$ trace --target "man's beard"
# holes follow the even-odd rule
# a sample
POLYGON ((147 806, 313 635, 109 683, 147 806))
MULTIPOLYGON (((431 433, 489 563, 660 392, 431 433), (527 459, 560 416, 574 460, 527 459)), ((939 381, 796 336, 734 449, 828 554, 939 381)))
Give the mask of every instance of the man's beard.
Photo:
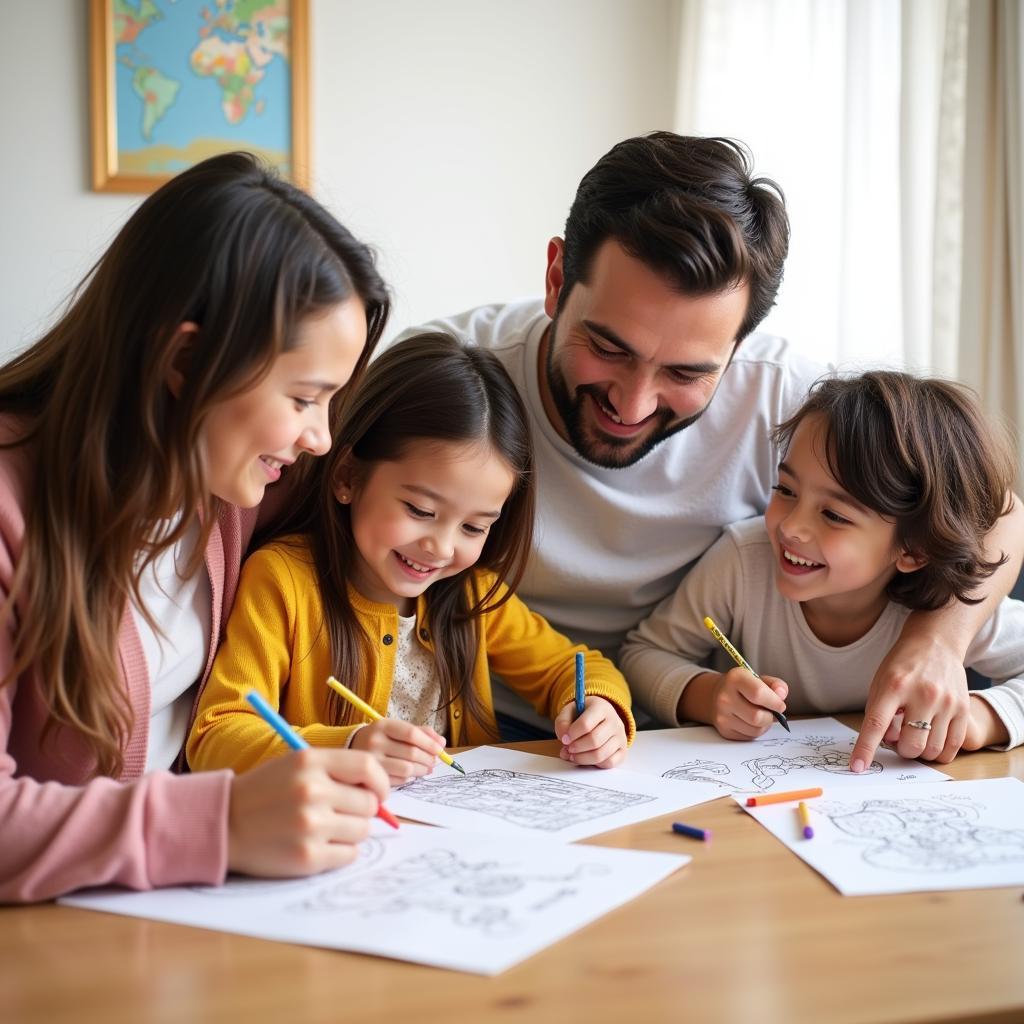
POLYGON ((706 411, 707 405, 692 416, 680 420, 674 419, 671 410, 659 408, 654 415, 655 429, 633 438, 618 438, 603 434, 599 440, 588 434, 585 424, 584 402, 594 399, 606 408, 610 408, 606 392, 595 385, 582 385, 577 388, 575 396, 570 395, 568 387, 560 371, 555 367, 554 356, 557 322, 557 316, 549 327, 545 367, 547 385, 554 404, 563 422, 571 444, 581 457, 602 468, 613 469, 626 468, 634 465, 665 440, 696 422, 706 411))

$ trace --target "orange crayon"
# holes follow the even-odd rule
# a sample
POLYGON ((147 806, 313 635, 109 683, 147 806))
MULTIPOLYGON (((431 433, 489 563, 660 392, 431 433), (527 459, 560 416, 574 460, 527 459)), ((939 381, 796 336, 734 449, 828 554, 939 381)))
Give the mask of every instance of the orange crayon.
POLYGON ((800 790, 748 797, 746 801, 746 806, 750 807, 805 799, 822 795, 823 790, 819 787, 800 790))

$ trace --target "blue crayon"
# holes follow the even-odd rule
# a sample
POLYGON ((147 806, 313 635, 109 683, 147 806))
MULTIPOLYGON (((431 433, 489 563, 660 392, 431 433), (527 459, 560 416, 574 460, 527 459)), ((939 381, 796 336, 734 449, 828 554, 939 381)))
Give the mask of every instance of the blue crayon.
POLYGON ((575 656, 575 668, 576 672, 575 685, 575 700, 577 717, 583 714, 585 707, 585 689, 584 666, 584 656, 582 652, 577 652, 575 656))
POLYGON ((711 831, 677 822, 671 826, 674 833, 707 841, 711 839, 712 835, 711 831))

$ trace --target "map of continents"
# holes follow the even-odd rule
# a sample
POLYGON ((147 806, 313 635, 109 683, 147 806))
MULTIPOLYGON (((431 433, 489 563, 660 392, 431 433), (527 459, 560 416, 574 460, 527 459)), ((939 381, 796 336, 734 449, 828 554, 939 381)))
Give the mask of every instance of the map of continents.
POLYGON ((113 0, 115 55, 115 85, 119 172, 126 174, 173 174, 215 153, 242 148, 255 152, 287 174, 291 173, 290 150, 289 0, 113 0))

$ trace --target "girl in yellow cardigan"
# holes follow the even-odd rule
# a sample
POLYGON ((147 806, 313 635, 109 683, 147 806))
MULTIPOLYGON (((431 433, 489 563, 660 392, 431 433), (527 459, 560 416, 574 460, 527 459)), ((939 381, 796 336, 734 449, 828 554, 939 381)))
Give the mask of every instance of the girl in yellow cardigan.
POLYGON ((489 685, 492 671, 552 720, 564 760, 609 768, 621 762, 635 730, 625 678, 599 653, 574 645, 514 596, 531 547, 535 497, 532 450, 525 407, 506 371, 494 356, 439 334, 423 334, 395 346, 373 363, 345 408, 335 442, 290 526, 295 532, 257 551, 245 564, 227 631, 201 699, 186 751, 193 769, 231 767, 242 771, 279 754, 279 742, 243 697, 254 686, 314 746, 349 746, 375 754, 395 784, 429 772, 449 736, 454 746, 499 740, 489 685), (325 684, 329 674, 338 677, 385 717, 372 724, 325 684), (586 709, 576 718, 574 699, 575 652, 585 653, 586 709))

